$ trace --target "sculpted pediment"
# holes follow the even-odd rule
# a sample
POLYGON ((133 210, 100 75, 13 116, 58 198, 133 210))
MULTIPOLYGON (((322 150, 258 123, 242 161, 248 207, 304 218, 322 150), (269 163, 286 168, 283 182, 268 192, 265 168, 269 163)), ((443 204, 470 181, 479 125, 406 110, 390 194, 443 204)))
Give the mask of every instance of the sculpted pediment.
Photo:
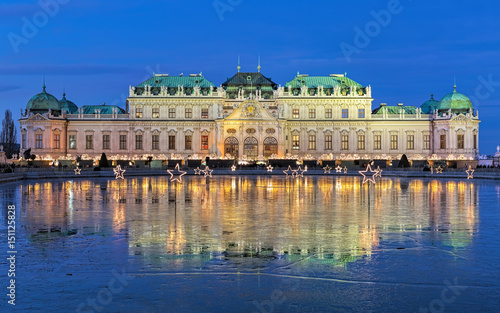
POLYGON ((463 114, 460 114, 450 119, 453 121, 470 121, 471 119, 471 118, 463 114))
POLYGON ((48 118, 38 113, 28 118, 27 121, 45 121, 49 120, 48 118))
POLYGON ((277 119, 273 115, 256 100, 246 100, 228 116, 223 120, 267 120, 274 121, 277 119))

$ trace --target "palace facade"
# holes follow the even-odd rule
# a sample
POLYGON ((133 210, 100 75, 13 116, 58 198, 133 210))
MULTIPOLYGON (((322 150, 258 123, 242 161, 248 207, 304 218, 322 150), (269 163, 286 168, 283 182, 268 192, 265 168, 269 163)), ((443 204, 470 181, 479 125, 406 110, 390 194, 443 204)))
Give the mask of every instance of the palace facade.
POLYGON ((152 157, 156 159, 210 157, 258 160, 289 157, 320 159, 399 159, 404 153, 411 159, 475 159, 478 155, 479 117, 468 97, 454 90, 439 101, 432 98, 419 106, 389 106, 382 104, 372 111, 372 87, 363 85, 343 75, 311 76, 299 74, 283 86, 279 86, 260 72, 241 72, 238 66, 238 72, 221 85, 216 86, 200 74, 173 76, 166 74, 157 74, 135 87, 130 86, 125 109, 108 105, 88 105, 78 106, 64 97, 60 100, 47 92, 43 85, 43 91, 30 99, 20 119, 21 152, 31 148, 31 153, 43 159, 55 159, 81 155, 91 158, 99 157, 103 152, 110 158, 134 159, 152 157))

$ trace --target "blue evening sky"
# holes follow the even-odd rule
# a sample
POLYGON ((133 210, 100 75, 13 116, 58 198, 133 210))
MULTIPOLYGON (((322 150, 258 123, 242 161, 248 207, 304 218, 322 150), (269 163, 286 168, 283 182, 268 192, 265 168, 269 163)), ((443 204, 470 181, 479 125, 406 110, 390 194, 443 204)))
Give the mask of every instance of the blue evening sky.
POLYGON ((138 84, 153 73, 188 74, 201 72, 218 86, 236 72, 237 59, 240 54, 242 71, 256 71, 258 55, 262 57, 262 72, 282 86, 297 73, 316 75, 347 72, 348 76, 364 85, 372 85, 375 109, 382 101, 394 106, 398 102, 417 106, 429 99, 432 92, 438 100, 453 90, 454 76, 459 91, 471 97, 482 121, 480 125, 480 154, 492 154, 500 143, 500 35, 499 2, 454 0, 428 1, 395 0, 385 1, 339 1, 183 0, 115 1, 77 0, 33 0, 1 1, 0 9, 0 110, 11 109, 16 120, 31 96, 41 91, 43 76, 46 76, 47 91, 61 99, 64 87, 68 98, 79 106, 89 104, 118 104, 124 107, 129 85, 138 84), (51 3, 46 14, 40 3, 51 3), (362 39, 355 28, 362 30, 366 37, 362 39), (341 48, 349 49, 347 59, 341 48), (372 14, 384 10, 387 14, 372 14))

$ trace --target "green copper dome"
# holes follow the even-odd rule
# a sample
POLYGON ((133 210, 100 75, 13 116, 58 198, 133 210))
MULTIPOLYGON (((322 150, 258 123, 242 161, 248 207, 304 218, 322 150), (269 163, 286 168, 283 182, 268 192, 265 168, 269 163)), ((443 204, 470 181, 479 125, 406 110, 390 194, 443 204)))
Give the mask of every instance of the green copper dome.
POLYGON ((52 95, 46 92, 46 88, 44 84, 42 92, 32 97, 27 104, 26 109, 34 113, 44 113, 49 111, 49 109, 55 111, 60 111, 61 107, 60 102, 52 95))
POLYGON ((456 86, 454 86, 454 91, 451 93, 443 97, 439 103, 438 110, 447 110, 451 109, 453 111, 465 111, 473 108, 472 104, 469 98, 463 94, 456 92, 456 86))
POLYGON ((78 108, 75 103, 66 99, 65 95, 67 94, 63 93, 63 97, 59 102, 61 107, 62 113, 71 114, 77 113, 78 109, 78 108))
POLYGON ((420 110, 421 108, 423 114, 432 114, 433 111, 437 109, 439 105, 439 101, 435 100, 433 97, 433 95, 432 94, 430 100, 427 101, 423 103, 420 107, 420 110))

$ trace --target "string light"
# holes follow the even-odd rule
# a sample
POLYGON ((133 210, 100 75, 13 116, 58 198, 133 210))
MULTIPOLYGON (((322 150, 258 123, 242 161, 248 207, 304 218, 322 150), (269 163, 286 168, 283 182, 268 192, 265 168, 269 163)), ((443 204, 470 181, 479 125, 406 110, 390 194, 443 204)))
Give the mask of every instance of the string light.
POLYGON ((114 174, 116 175, 116 179, 124 179, 124 172, 127 170, 122 169, 120 165, 117 165, 113 170, 114 174))
POLYGON ((283 171, 287 178, 289 177, 290 174, 293 178, 293 175, 294 171, 292 170, 290 165, 289 165, 287 170, 285 170, 283 171))
POLYGON ((335 169, 337 173, 341 173, 342 172, 342 168, 339 164, 335 169))
POLYGON ((359 172, 363 177, 363 184, 364 184, 369 181, 375 184, 376 183, 375 178, 378 172, 377 170, 372 170, 371 166, 369 163, 364 171, 359 171, 359 172), (367 172, 374 173, 372 176, 373 177, 367 177, 369 176, 365 173, 369 173, 367 172))
POLYGON ((175 170, 172 170, 168 169, 167 171, 170 175, 170 181, 172 182, 176 181, 180 183, 182 183, 182 175, 183 177, 186 173, 186 171, 182 171, 181 172, 180 167, 178 162, 175 167, 175 170), (179 172, 180 174, 177 175, 173 173, 175 172, 179 172))
POLYGON ((470 164, 468 167, 468 170, 464 171, 467 173, 467 179, 473 179, 474 168, 473 170, 470 164))
POLYGON ((344 174, 347 174, 348 168, 346 167, 344 167, 344 174))
POLYGON ((443 168, 440 166, 439 165, 436 169, 436 173, 442 173, 443 172, 443 168))
POLYGON ((75 171, 75 175, 80 175, 81 173, 81 168, 76 167, 74 170, 75 171))
POLYGON ((325 167, 323 167, 325 175, 327 173, 331 173, 331 169, 333 169, 328 165, 325 167))
POLYGON ((267 172, 272 172, 273 171, 273 167, 269 164, 267 167, 267 172))
POLYGON ((197 175, 201 175, 202 170, 198 167, 195 169, 194 170, 194 174, 197 175))
POLYGON ((214 171, 210 169, 209 166, 205 166, 205 168, 202 172, 204 173, 204 177, 212 177, 212 172, 214 171))
POLYGON ((382 177, 381 174, 383 170, 379 167, 381 166, 377 166, 377 170, 376 168, 377 173, 373 176, 376 177, 380 177, 380 178, 382 177))
POLYGON ((236 171, 236 165, 233 164, 231 167, 231 171, 234 171, 232 172, 236 171))

